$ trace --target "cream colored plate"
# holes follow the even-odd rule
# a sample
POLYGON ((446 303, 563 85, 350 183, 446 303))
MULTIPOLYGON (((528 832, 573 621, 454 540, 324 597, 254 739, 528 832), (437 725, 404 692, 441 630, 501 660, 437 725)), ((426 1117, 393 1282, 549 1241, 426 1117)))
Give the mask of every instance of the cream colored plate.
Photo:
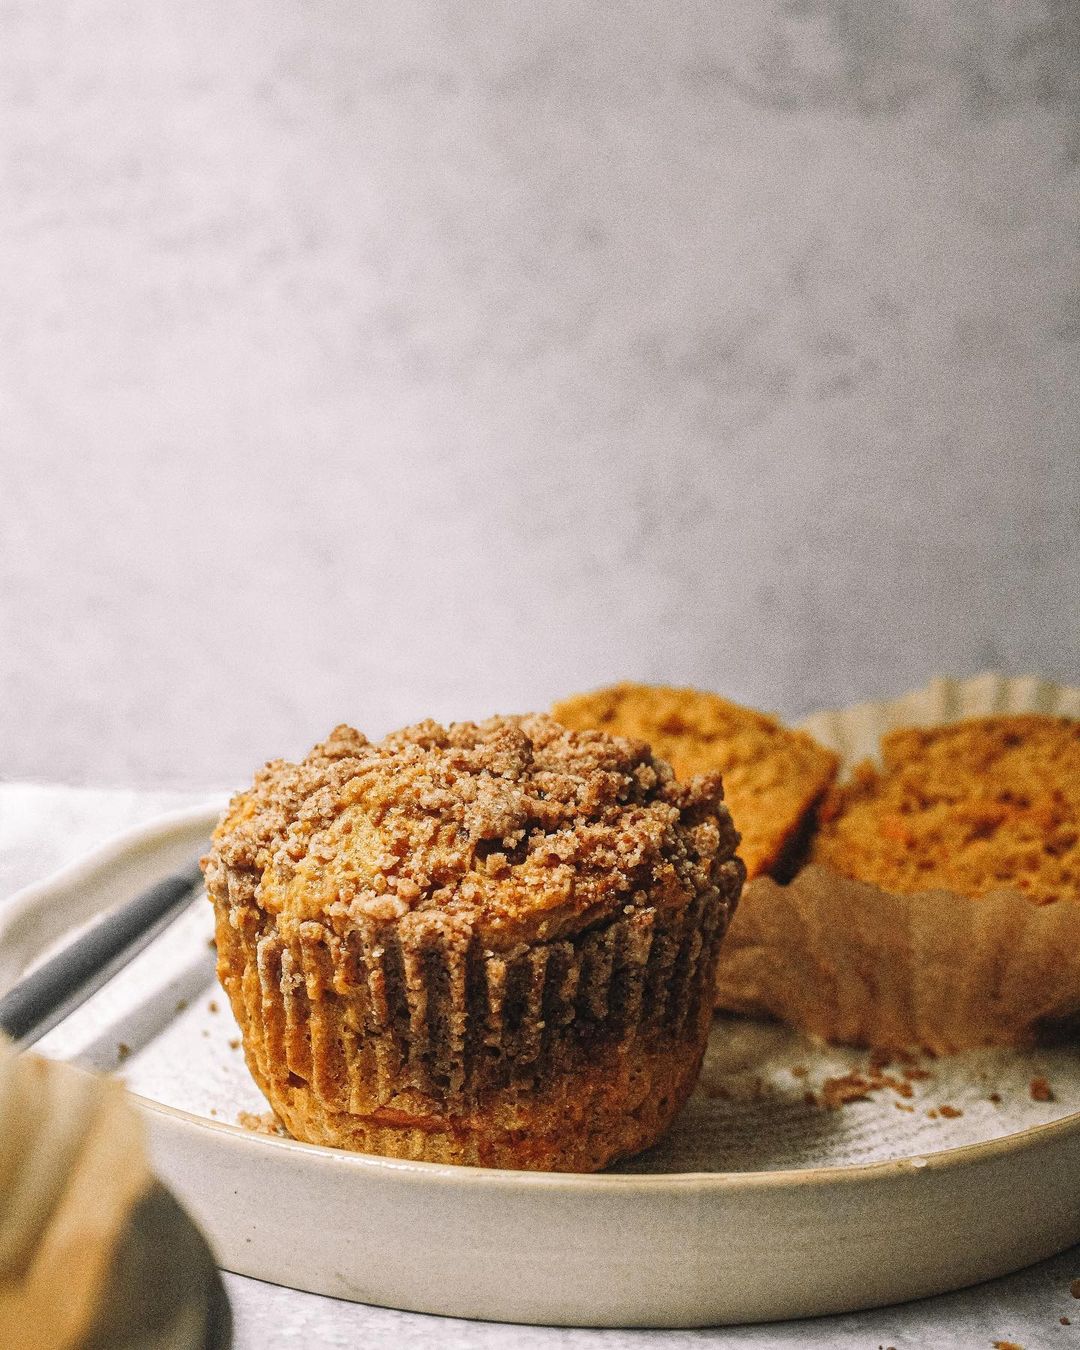
MULTIPOLYGON (((1030 1054, 999 1051, 886 1068, 894 1083, 831 1112, 803 1099, 829 1079, 868 1068, 865 1054, 814 1047, 779 1026, 718 1018, 700 1088, 667 1140, 648 1154, 600 1176, 537 1174, 419 1164, 345 1153, 254 1133, 235 1124, 239 1112, 266 1110, 235 1046, 238 1031, 214 982, 209 905, 201 901, 76 1014, 41 1043, 43 1052, 123 1074, 144 1108, 157 1170, 205 1227, 225 1268, 298 1288, 400 1308, 466 1317, 568 1325, 689 1326, 807 1316, 887 1303, 957 1288, 1037 1261, 1080 1240, 1080 1047, 1030 1054), (1029 1084, 1045 1078, 1053 1100, 1033 1100, 1029 1084)), ((38 956, 59 931, 123 900, 192 856, 204 842, 217 810, 200 808, 134 831, 48 882, 23 892, 0 911, 0 986, 38 956)))

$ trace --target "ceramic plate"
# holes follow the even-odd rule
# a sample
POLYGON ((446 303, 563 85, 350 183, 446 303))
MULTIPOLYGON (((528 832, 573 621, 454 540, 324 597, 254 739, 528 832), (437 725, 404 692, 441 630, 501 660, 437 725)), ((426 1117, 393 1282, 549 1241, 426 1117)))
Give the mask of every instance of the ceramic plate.
MULTIPOLYGON (((667 1140, 649 1152, 602 1175, 537 1174, 414 1163, 342 1152, 255 1132, 238 1121, 267 1111, 244 1066, 236 1027, 214 980, 210 906, 196 895, 189 911, 96 996, 39 1044, 43 1052, 123 1075, 143 1108, 158 1172, 201 1222, 226 1269, 302 1289, 397 1308, 465 1317, 565 1325, 678 1327, 789 1318, 849 1310, 937 1293, 1017 1269, 1080 1241, 1080 1047, 1035 1053, 983 1052, 944 1059, 871 1064, 866 1054, 814 1046, 781 1026, 718 1017, 700 1086, 667 1140)), ((122 901, 199 853, 219 808, 216 803, 131 832, 50 880, 21 893, 0 910, 0 986, 11 981, 63 932, 122 901)))

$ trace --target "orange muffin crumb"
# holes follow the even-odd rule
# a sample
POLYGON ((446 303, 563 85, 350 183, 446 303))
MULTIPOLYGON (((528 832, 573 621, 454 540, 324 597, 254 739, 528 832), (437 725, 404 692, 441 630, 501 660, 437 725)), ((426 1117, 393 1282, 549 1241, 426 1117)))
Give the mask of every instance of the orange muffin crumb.
POLYGON ((713 693, 687 688, 639 685, 627 682, 565 699, 553 706, 552 715, 562 724, 574 730, 595 729, 648 742, 657 755, 671 763, 678 778, 686 781, 702 773, 719 772, 723 778, 725 800, 742 838, 739 853, 747 867, 747 878, 784 871, 800 844, 815 807, 832 782, 838 766, 838 757, 815 742, 808 734, 787 729, 778 720, 726 700, 713 693))
POLYGON ((846 875, 902 894, 944 887, 975 898, 1002 889, 1016 889, 1040 905, 1080 895, 1080 721, 1034 714, 980 717, 930 729, 904 728, 882 738, 882 769, 861 765, 850 783, 831 791, 821 811, 821 827, 813 843, 812 859, 846 875))

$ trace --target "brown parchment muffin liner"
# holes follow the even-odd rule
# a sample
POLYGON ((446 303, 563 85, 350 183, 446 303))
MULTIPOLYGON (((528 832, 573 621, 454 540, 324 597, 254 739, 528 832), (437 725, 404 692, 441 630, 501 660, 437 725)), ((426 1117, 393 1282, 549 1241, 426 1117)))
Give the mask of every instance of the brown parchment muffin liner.
POLYGON ((360 919, 341 935, 317 919, 283 930, 255 901, 256 876, 221 866, 208 870, 208 888, 216 910, 219 973, 243 1032, 246 1058, 254 1078, 280 1118, 297 1137, 334 1146, 431 1161, 586 1172, 649 1145, 664 1131, 695 1085, 707 1040, 716 957, 741 880, 742 865, 732 859, 718 868, 720 885, 701 892, 682 907, 628 905, 613 920, 567 939, 521 945, 505 954, 487 951, 462 917, 421 911, 392 922, 360 919))
MULTIPOLYGON (((977 899, 943 888, 903 894, 846 877, 816 862, 803 867, 787 885, 757 877, 747 888, 723 949, 718 974, 718 1003, 737 1012, 772 1015, 810 1034, 832 1041, 892 1048, 918 1044, 940 1054, 985 1045, 1027 1043, 1080 1015, 1080 897, 1039 906, 1015 889, 1000 889, 977 899)), ((995 713, 1037 712, 1080 718, 1080 691, 1036 679, 987 674, 962 681, 941 679, 898 700, 814 715, 802 727, 842 756, 843 771, 866 759, 877 760, 881 735, 899 726, 932 726, 995 713)))

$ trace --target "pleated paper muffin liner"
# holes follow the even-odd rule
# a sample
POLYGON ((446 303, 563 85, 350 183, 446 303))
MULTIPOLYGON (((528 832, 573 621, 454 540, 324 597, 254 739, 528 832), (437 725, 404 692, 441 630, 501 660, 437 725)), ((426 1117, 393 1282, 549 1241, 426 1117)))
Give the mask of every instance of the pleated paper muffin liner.
MULTIPOLYGON (((803 867, 786 886, 761 877, 748 885, 722 951, 718 974, 718 1005, 738 1012, 773 1015, 813 1035, 832 1041, 893 1048, 917 1044, 939 1053, 996 1044, 1024 1044, 1080 1013, 1080 896, 1039 906, 1016 889, 1003 888, 976 899, 945 888, 898 894, 845 876, 816 862, 803 867)), ((1080 691, 1032 677, 1010 678, 991 673, 964 680, 940 679, 897 700, 817 713, 801 726, 842 756, 842 773, 866 759, 878 762, 881 735, 901 726, 935 726, 977 716, 1033 712, 1080 718, 1080 691)))
MULTIPOLYGON (((614 1110, 621 1091, 633 1092, 635 1059, 652 1063, 651 1078, 672 1058, 686 1066, 689 1092, 707 1034, 708 995, 729 910, 724 881, 678 908, 630 904, 612 920, 572 937, 492 953, 464 919, 433 911, 418 911, 392 922, 372 920, 279 922, 257 905, 254 875, 223 869, 207 878, 217 914, 219 972, 242 1029, 249 1067, 273 1107, 298 1137, 411 1156, 438 1154, 433 1134, 454 1135, 453 1160, 472 1161, 467 1135, 479 1119, 500 1122, 504 1131, 528 1130, 538 1109, 556 1119, 569 1108, 560 1086, 573 1082, 578 1096, 595 1068, 599 1090, 614 1110)), ((735 877, 736 863, 723 865, 735 877)))

